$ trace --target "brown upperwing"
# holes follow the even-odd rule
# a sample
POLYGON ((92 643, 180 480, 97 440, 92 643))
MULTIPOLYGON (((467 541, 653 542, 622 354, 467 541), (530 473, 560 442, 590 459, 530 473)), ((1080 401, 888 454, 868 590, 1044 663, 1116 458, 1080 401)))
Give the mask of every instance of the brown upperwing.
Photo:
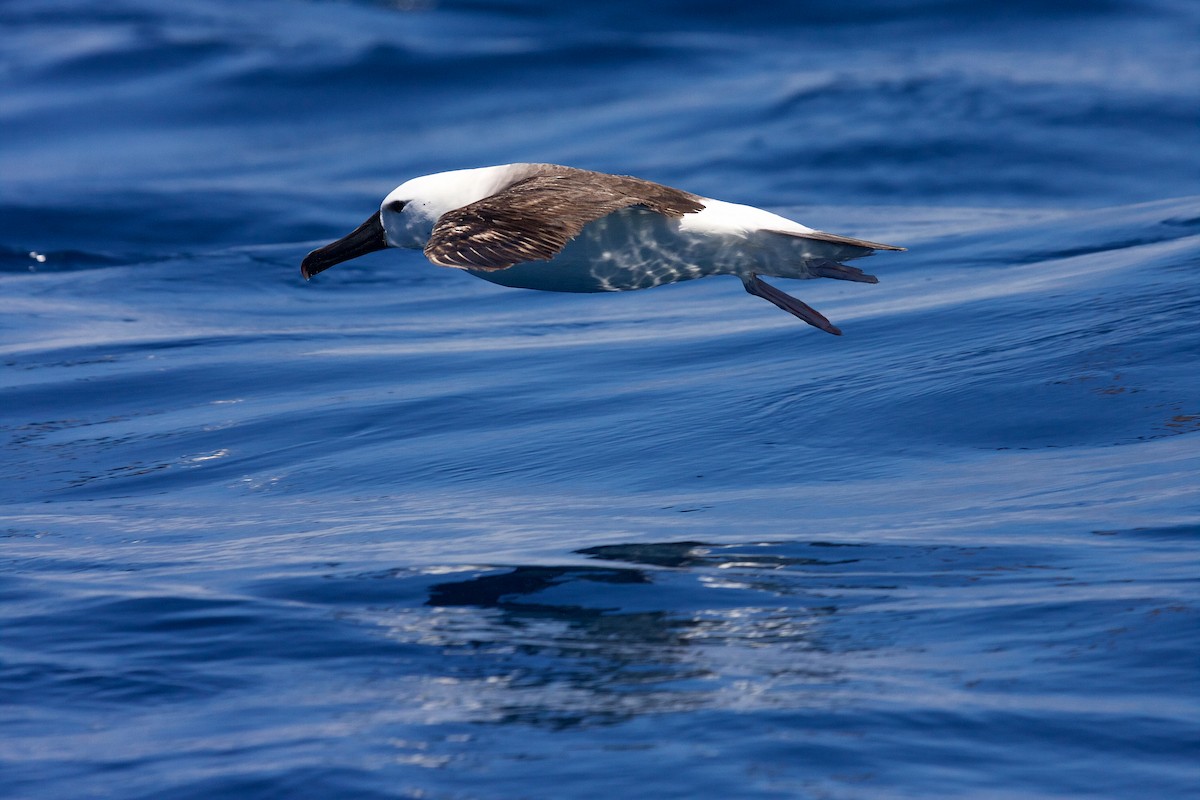
POLYGON ((424 251, 431 262, 443 266, 482 270, 501 270, 522 262, 552 259, 588 223, 628 206, 643 206, 652 211, 675 219, 704 208, 696 195, 645 180, 553 165, 531 165, 534 172, 495 194, 442 215, 436 223, 424 251))

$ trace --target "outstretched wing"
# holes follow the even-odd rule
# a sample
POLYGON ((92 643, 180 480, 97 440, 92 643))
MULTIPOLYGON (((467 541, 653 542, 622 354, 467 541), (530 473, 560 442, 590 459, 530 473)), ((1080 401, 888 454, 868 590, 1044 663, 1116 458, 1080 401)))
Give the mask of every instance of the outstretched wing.
POLYGON ((590 222, 626 207, 643 206, 654 212, 675 218, 704 209, 698 196, 645 180, 557 166, 547 165, 543 169, 486 198, 443 214, 436 223, 424 252, 431 262, 441 266, 481 270, 500 270, 525 262, 551 259, 590 222))

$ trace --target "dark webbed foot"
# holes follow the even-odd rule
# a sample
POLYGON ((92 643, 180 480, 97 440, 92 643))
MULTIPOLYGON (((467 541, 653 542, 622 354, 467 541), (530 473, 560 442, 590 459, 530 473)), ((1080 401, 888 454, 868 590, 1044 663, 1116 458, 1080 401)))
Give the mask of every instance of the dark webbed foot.
POLYGON ((812 275, 819 277, 875 284, 879 282, 877 277, 866 273, 859 269, 827 259, 808 261, 808 268, 812 275))
POLYGON ((782 309, 811 325, 831 334, 841 336, 842 332, 825 317, 814 309, 801 301, 764 282, 755 275, 751 275, 747 278, 742 279, 747 292, 767 300, 782 309))

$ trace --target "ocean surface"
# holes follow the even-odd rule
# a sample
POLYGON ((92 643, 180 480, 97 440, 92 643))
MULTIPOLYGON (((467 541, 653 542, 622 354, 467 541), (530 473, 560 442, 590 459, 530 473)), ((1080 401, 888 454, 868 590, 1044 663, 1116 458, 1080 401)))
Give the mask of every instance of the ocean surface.
POLYGON ((1200 796, 1200 5, 1190 0, 734 3, 112 0, 13 0, 0 7, 0 798, 28 799, 349 798, 1194 798, 1200 796), (518 161, 543 161, 635 175, 785 214, 813 227, 909 247, 861 262, 881 283, 779 282, 845 330, 839 338, 811 329, 722 277, 621 294, 565 295, 500 288, 406 251, 379 252, 302 281, 299 259, 360 223, 395 185, 420 173, 518 161))

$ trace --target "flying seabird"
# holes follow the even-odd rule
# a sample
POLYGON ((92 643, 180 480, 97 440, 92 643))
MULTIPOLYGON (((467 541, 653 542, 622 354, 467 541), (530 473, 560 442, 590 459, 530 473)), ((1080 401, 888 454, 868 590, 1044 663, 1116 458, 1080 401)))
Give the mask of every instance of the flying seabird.
POLYGON ((646 180, 555 165, 522 163, 438 173, 407 180, 386 196, 379 209, 352 233, 305 256, 300 268, 305 280, 339 263, 388 247, 421 249, 435 265, 463 269, 480 278, 505 286, 564 292, 628 291, 718 274, 737 275, 749 293, 760 297, 819 329, 838 336, 842 332, 812 307, 764 282, 759 276, 799 279, 820 277, 877 284, 877 278, 842 262, 870 255, 876 250, 901 250, 905 248, 822 232, 761 209, 703 197, 646 180))

